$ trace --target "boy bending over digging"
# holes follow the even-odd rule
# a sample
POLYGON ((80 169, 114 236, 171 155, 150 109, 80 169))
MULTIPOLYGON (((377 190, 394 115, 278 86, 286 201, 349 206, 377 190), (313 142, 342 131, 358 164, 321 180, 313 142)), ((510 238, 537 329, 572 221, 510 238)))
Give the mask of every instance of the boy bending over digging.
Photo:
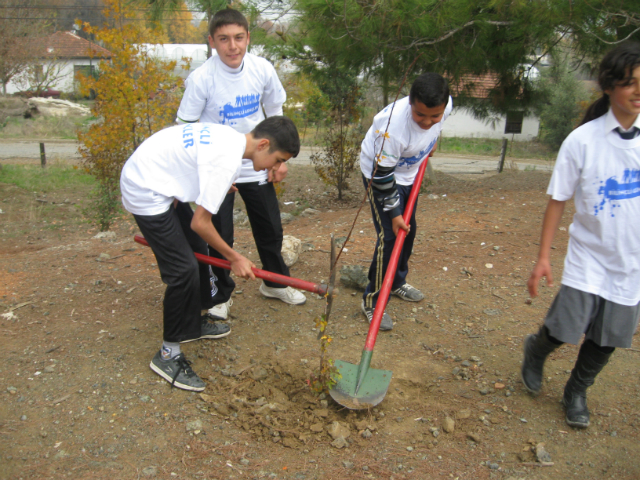
POLYGON ((180 344, 204 338, 221 338, 231 333, 228 325, 208 322, 207 317, 200 314, 211 305, 210 279, 207 268, 199 269, 194 253, 207 254, 208 243, 230 261, 232 272, 239 277, 255 279, 252 269, 253 263, 235 251, 222 239, 211 221, 241 171, 243 159, 250 159, 256 172, 267 169, 275 173, 284 162, 298 154, 300 145, 297 129, 291 120, 282 116, 273 116, 258 124, 250 133, 242 134, 227 126, 204 123, 187 124, 171 127, 155 134, 145 141, 126 162, 123 168, 120 181, 123 206, 131 213, 156 257, 162 280, 167 285, 163 305, 163 344, 151 361, 150 368, 177 388, 194 391, 203 391, 206 385, 193 370, 180 348, 180 344), (197 206, 194 213, 188 202, 194 202, 197 206))

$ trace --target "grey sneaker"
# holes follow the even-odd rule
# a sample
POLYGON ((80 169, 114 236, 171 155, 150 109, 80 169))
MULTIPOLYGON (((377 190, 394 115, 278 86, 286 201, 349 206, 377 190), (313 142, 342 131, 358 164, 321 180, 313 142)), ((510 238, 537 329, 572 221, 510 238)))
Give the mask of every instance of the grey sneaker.
POLYGON ((391 292, 394 295, 403 299, 407 301, 416 302, 420 301, 424 299, 424 294, 414 287, 407 283, 391 292))
POLYGON ((183 353, 181 353, 175 357, 168 360, 162 360, 161 351, 158 351, 150 363, 150 368, 173 386, 182 389, 192 391, 202 391, 206 388, 203 380, 195 373, 191 367, 191 363, 185 357, 183 353))
POLYGON ((302 305, 307 301, 306 296, 297 290, 290 287, 282 288, 277 288, 269 287, 263 282, 259 288, 260 293, 266 297, 271 298, 276 298, 288 304, 297 305, 302 305))
POLYGON ((200 337, 181 341, 180 343, 188 343, 196 340, 203 339, 214 339, 226 337, 230 334, 230 328, 228 324, 218 322, 214 323, 209 322, 209 313, 201 317, 202 322, 201 327, 201 333, 200 337))
MULTIPOLYGON (((381 321, 379 329, 381 331, 387 331, 392 330, 393 326, 393 322, 390 316, 384 311, 381 321)), ((372 320, 375 308, 366 307, 363 299, 361 306, 362 311, 365 315, 370 325, 372 320)))

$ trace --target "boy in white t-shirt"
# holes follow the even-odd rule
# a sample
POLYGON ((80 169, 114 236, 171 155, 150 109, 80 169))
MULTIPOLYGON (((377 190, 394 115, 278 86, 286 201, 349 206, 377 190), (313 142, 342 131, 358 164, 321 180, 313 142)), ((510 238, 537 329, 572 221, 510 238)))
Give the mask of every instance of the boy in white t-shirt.
POLYGON ((543 222, 538 259, 528 282, 530 296, 537 296, 539 279, 546 277, 548 286, 553 286, 550 256, 552 242, 560 223, 566 201, 574 198, 575 212, 569 231, 570 236, 560 290, 556 296, 539 331, 525 338, 521 376, 526 389, 536 395, 542 389, 543 369, 547 356, 564 343, 578 344, 584 336, 574 367, 565 386, 562 401, 566 411, 566 423, 572 427, 587 428, 591 422, 586 400, 586 392, 606 365, 615 348, 630 348, 640 312, 640 43, 626 43, 615 48, 602 59, 598 81, 603 93, 601 98, 590 106, 581 125, 567 137, 561 146, 547 192, 550 196, 543 222))
POLYGON ((134 217, 142 233, 154 252, 163 282, 167 285, 163 305, 163 346, 151 361, 150 368, 176 387, 193 391, 204 391, 205 384, 191 368, 180 348, 180 344, 204 338, 222 338, 230 333, 228 325, 208 322, 207 316, 201 316, 201 309, 206 308, 211 300, 209 270, 200 270, 193 252, 206 254, 208 243, 230 261, 233 273, 241 277, 254 279, 252 262, 232 249, 221 237, 211 222, 211 216, 217 212, 227 193, 239 175, 245 159, 249 159, 256 171, 267 169, 275 174, 288 158, 297 155, 300 147, 298 133, 292 121, 286 117, 274 116, 258 124, 250 133, 241 134, 229 127, 207 123, 181 125, 165 129, 148 138, 124 164, 120 181, 123 205, 134 217), (195 202, 197 207, 194 213, 188 202, 195 202))
MULTIPOLYGON (((247 19, 239 12, 232 9, 225 9, 216 13, 211 20, 209 40, 211 47, 218 52, 188 76, 186 83, 186 89, 177 114, 177 122, 210 122, 229 126, 241 133, 247 133, 266 117, 283 114, 282 106, 286 99, 286 94, 273 66, 265 59, 246 52, 250 37, 247 19)), ((286 166, 277 172, 255 171, 249 161, 244 161, 241 173, 232 190, 224 200, 218 213, 212 217, 214 225, 228 245, 232 246, 234 239, 233 215, 234 191, 238 190, 244 201, 260 259, 265 270, 288 276, 289 270, 281 255, 283 233, 278 202, 273 183, 283 179, 287 172, 286 166)), ((213 267, 212 272, 212 293, 215 306, 209 312, 214 318, 226 319, 232 302, 230 299, 235 284, 228 271, 213 267)), ((266 281, 260 285, 260 292, 265 296, 279 299, 287 303, 299 305, 305 303, 306 297, 300 292, 292 288, 266 281)), ((219 253, 212 249, 209 254, 219 258, 219 253)))
MULTIPOLYGON (((415 207, 409 225, 405 224, 402 215, 420 165, 435 146, 444 121, 452 111, 452 102, 446 80, 437 73, 426 73, 419 76, 412 85, 409 96, 389 105, 377 114, 361 145, 360 165, 366 189, 371 182, 369 197, 375 229, 378 237, 369 273, 369 283, 365 290, 361 308, 370 323, 399 228, 408 232, 406 237, 393 281, 391 293, 404 300, 417 302, 425 297, 420 291, 406 282, 408 271, 408 261, 411 254, 416 232, 415 207)), ((393 326, 392 318, 385 311, 379 330, 391 330, 393 326)))

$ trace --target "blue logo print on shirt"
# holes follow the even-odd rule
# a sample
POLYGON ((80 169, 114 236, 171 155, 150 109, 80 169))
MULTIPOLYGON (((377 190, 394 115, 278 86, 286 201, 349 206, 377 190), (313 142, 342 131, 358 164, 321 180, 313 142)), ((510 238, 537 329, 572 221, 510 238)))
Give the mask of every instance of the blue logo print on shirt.
POLYGON ((188 124, 183 127, 183 135, 182 133, 183 140, 183 144, 185 149, 189 147, 194 145, 193 132, 193 124, 188 124))
POLYGON ((429 145, 429 146, 422 150, 416 155, 411 157, 401 157, 399 162, 396 168, 406 165, 407 169, 418 163, 431 151, 435 144, 437 139, 434 139, 429 145))
MULTIPOLYGON (((183 136, 183 145, 185 149, 186 149, 194 145, 194 134, 194 124, 188 124, 183 127, 182 138, 183 136)), ((199 144, 210 144, 209 140, 211 134, 209 125, 201 125, 199 136, 199 144)))
POLYGON ((236 124, 232 120, 249 116, 257 112, 260 107, 260 94, 250 94, 246 95, 240 95, 236 97, 235 106, 233 106, 229 102, 220 109, 220 114, 222 117, 222 124, 226 124, 231 125, 236 124))
POLYGON ((599 189, 598 194, 603 196, 603 201, 594 206, 594 215, 597 216, 599 212, 603 210, 607 200, 611 205, 611 217, 615 216, 613 209, 621 205, 614 203, 615 200, 625 200, 640 197, 640 169, 625 169, 622 182, 618 182, 615 176, 607 179, 599 189))

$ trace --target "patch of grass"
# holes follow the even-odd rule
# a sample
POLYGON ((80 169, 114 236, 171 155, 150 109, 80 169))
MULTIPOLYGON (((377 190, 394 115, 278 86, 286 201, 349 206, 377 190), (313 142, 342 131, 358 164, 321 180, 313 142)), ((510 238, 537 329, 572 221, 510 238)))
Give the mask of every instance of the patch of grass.
MULTIPOLYGON (((500 155, 502 144, 502 139, 474 138, 452 137, 447 137, 439 139, 438 150, 443 153, 496 156, 500 155)), ((535 140, 523 142, 509 140, 507 147, 507 157, 551 160, 555 158, 557 151, 535 140)))
POLYGON ((89 191, 96 184, 95 179, 81 168, 75 166, 59 165, 51 165, 43 169, 39 166, 35 165, 4 165, 0 171, 0 182, 15 185, 26 190, 33 192, 51 193, 68 190, 78 191, 77 190, 89 191))
POLYGON ((295 208, 291 211, 289 213, 294 216, 298 216, 299 215, 305 210, 311 207, 307 199, 301 198, 298 199, 296 199, 296 203, 295 208))
POLYGON ((4 127, 0 129, 3 138, 13 138, 66 139, 73 140, 77 139, 77 130, 86 130, 90 124, 96 120, 93 116, 85 116, 51 117, 37 116, 32 118, 27 119, 20 117, 9 117, 4 127))

